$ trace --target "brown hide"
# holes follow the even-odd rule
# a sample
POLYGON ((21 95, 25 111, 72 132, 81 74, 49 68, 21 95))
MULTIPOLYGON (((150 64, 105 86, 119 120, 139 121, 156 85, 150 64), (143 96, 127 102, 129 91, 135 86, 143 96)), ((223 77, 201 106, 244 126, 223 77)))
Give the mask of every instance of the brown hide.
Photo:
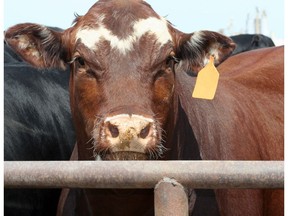
MULTIPOLYGON (((218 68, 220 74, 220 78, 217 91, 214 100, 207 100, 191 98, 191 92, 195 84, 196 77, 190 76, 183 71, 176 69, 176 90, 179 94, 181 104, 187 115, 199 146, 201 156, 203 160, 284 160, 284 66, 283 47, 277 47, 248 52, 231 57, 221 64, 218 68)), ((284 215, 284 190, 216 190, 216 196, 222 216, 247 215, 251 216, 262 215, 284 215)))

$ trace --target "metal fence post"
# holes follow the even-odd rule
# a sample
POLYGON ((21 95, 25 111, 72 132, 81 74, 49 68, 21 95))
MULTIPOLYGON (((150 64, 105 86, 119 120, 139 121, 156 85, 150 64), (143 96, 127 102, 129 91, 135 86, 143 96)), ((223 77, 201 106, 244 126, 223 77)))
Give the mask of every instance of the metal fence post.
POLYGON ((168 178, 164 178, 155 186, 154 193, 155 216, 166 216, 170 215, 177 216, 188 216, 188 199, 187 195, 183 186, 175 180, 173 179, 168 178))

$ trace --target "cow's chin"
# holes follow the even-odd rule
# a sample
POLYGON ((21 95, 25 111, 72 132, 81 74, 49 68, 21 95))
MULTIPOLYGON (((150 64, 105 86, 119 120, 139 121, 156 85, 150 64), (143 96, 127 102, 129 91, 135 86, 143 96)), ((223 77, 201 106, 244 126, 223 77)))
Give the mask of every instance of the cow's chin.
POLYGON ((102 143, 102 145, 98 143, 98 144, 94 150, 93 153, 95 160, 147 160, 155 160, 163 158, 165 153, 168 149, 163 145, 162 144, 154 145, 154 148, 149 148, 143 149, 139 148, 129 149, 117 149, 102 148, 98 148, 104 145, 102 143))
POLYGON ((118 151, 120 152, 116 152, 108 153, 106 154, 101 157, 102 160, 147 160, 149 159, 149 155, 142 153, 138 152, 124 151, 118 151))

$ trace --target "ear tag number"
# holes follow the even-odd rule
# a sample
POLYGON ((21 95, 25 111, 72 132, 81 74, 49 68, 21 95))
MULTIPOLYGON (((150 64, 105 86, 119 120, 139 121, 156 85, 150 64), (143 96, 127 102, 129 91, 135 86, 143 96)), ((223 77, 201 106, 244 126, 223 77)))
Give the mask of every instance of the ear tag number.
POLYGON ((203 69, 199 71, 196 81, 196 82, 192 96, 193 98, 197 98, 211 100, 214 98, 216 91, 218 83, 219 77, 219 73, 215 67, 214 64, 214 57, 210 55, 210 59, 208 63, 203 69))

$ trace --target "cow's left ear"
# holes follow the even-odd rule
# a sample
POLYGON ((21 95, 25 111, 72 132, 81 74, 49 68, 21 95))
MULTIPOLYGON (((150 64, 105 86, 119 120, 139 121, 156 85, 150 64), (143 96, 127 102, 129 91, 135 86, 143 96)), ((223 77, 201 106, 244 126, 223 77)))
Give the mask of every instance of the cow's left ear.
POLYGON ((198 31, 200 32, 195 32, 191 34, 182 34, 179 38, 178 36, 178 41, 176 51, 176 56, 181 60, 181 64, 178 66, 181 66, 183 70, 187 71, 191 71, 197 73, 207 64, 211 55, 215 56, 214 57, 214 62, 216 66, 225 60, 232 52, 236 46, 234 42, 229 38, 223 35, 216 32, 208 31, 198 31))
POLYGON ((67 52, 64 48, 61 39, 62 33, 54 31, 47 27, 41 25, 28 23, 16 25, 8 29, 5 33, 5 40, 9 46, 26 61, 36 68, 60 68, 65 69, 66 56, 67 52))

